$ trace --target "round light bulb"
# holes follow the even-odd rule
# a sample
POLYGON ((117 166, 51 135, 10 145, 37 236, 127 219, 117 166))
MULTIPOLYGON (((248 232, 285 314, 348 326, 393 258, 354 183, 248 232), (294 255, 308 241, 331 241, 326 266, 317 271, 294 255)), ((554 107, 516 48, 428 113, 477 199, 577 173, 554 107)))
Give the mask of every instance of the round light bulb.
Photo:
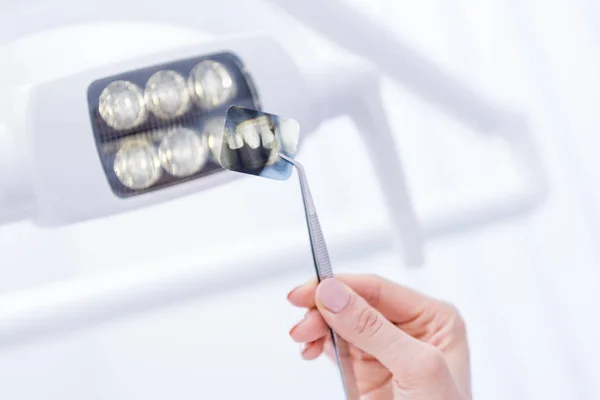
POLYGON ((142 91, 138 86, 128 81, 119 80, 110 83, 101 93, 99 97, 99 111, 100 115, 105 122, 114 129, 121 130, 133 128, 145 121, 147 114, 144 98, 142 91))
POLYGON ((181 177, 189 176, 199 171, 204 165, 208 158, 208 151, 205 136, 201 135, 190 129, 181 127, 177 127, 172 129, 165 135, 160 144, 158 152, 160 161, 164 169, 170 174, 174 176, 181 177))
POLYGON ((206 109, 210 109, 218 107, 224 104, 235 96, 236 92, 236 86, 234 80, 225 66, 221 63, 210 60, 205 60, 196 65, 191 71, 188 82, 192 95, 199 106, 206 109))
POLYGON ((190 97, 184 77, 172 70, 161 70, 152 75, 147 82, 145 90, 146 103, 151 112, 160 119, 168 119, 178 117, 184 114, 190 109, 191 103, 190 97))
POLYGON ((127 187, 131 189, 144 189, 149 187, 158 181, 162 174, 160 162, 155 147, 148 141, 144 139, 129 139, 122 144, 115 156, 113 169, 119 180, 127 187))

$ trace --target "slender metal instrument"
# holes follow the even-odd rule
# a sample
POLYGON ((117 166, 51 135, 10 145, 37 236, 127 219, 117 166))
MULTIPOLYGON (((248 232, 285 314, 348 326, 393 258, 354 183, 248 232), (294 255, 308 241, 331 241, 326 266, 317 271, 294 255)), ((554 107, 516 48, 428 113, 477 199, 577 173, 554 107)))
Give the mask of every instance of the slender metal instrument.
MULTIPOLYGON (((312 253, 318 282, 334 277, 327 248, 303 166, 292 158, 296 153, 300 128, 296 121, 260 111, 235 106, 228 109, 224 129, 223 142, 220 152, 220 162, 223 167, 232 171, 278 180, 286 180, 291 176, 294 166, 298 172, 312 253)), ((330 329, 330 333, 344 389, 346 400, 360 400, 349 345, 345 340, 330 329)))
MULTIPOLYGON (((280 157, 295 167, 298 173, 309 235, 316 273, 318 281, 331 278, 334 276, 325 240, 322 231, 314 203, 303 166, 296 161, 280 153, 280 157)), ((360 398, 358 390, 348 342, 330 329, 333 344, 347 400, 359 400, 360 398)))

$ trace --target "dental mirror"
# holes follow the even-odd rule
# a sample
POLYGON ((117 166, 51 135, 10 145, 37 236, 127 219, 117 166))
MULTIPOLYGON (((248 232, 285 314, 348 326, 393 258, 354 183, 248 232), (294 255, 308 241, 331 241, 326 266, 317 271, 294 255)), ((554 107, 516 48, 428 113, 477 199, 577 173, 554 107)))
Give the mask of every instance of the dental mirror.
MULTIPOLYGON (((315 270, 319 282, 334 277, 328 251, 304 169, 300 163, 295 160, 299 138, 299 124, 293 120, 255 110, 234 106, 227 110, 220 160, 223 167, 232 171, 279 180, 286 180, 291 176, 293 167, 297 168, 315 270)), ((330 329, 330 333, 334 347, 346 399, 351 400, 360 400, 348 342, 330 329)))
POLYGON ((232 171, 278 180, 287 180, 293 172, 293 165, 286 161, 281 155, 293 160, 297 152, 300 128, 298 122, 292 119, 238 106, 234 106, 229 108, 226 114, 223 141, 221 146, 220 163, 225 168, 232 171))

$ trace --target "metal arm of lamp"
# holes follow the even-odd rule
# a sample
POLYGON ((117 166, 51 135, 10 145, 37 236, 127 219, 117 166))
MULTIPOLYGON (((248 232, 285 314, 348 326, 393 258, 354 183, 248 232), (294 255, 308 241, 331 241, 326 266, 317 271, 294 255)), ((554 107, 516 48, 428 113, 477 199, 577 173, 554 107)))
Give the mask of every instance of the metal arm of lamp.
POLYGON ((474 228, 528 213, 547 197, 548 188, 547 179, 528 124, 524 116, 509 110, 486 99, 468 86, 446 73, 433 62, 422 55, 396 35, 368 16, 360 13, 344 0, 330 0, 319 2, 319 7, 308 7, 304 3, 291 0, 263 0, 283 10, 330 39, 341 47, 371 62, 383 73, 405 88, 428 101, 480 134, 498 136, 504 139, 509 145, 522 178, 519 186, 509 193, 503 193, 468 204, 456 204, 453 211, 440 213, 430 222, 422 221, 424 231, 439 235, 448 234, 474 228))

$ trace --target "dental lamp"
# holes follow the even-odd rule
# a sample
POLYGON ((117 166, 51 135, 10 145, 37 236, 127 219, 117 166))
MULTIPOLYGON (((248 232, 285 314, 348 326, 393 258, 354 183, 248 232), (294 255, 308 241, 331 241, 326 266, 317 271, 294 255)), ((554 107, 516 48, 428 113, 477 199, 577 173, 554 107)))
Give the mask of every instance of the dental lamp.
MULTIPOLYGON (((469 127, 488 136, 492 134, 505 140, 512 149, 515 162, 521 173, 521 183, 512 191, 486 197, 478 197, 471 202, 449 202, 443 211, 429 221, 422 221, 422 235, 417 234, 410 207, 397 205, 406 203, 403 183, 392 180, 392 186, 382 184, 381 189, 400 194, 386 196, 388 204, 392 204, 390 211, 395 214, 395 227, 404 226, 399 229, 405 239, 403 249, 407 251, 419 247, 419 236, 436 236, 471 228, 522 215, 532 210, 547 196, 547 182, 527 122, 523 116, 491 102, 441 70, 377 22, 360 13, 341 0, 320 1, 318 7, 292 0, 265 0, 273 5, 321 33, 343 48, 362 57, 397 82, 455 117, 469 127), (408 240, 416 246, 408 246, 408 240)), ((199 3, 202 13, 180 12, 190 6, 181 0, 166 9, 156 2, 148 2, 142 11, 134 2, 100 1, 79 2, 60 0, 57 7, 40 1, 31 1, 0 16, 0 45, 32 33, 56 27, 90 21, 132 21, 147 20, 187 26, 220 35, 242 30, 261 30, 260 15, 264 14, 259 2, 215 2, 199 3), (260 18, 233 18, 237 15, 256 15, 260 18)), ((368 103, 363 102, 369 95, 357 96, 353 89, 357 81, 344 88, 344 71, 351 76, 350 67, 342 63, 334 73, 330 68, 324 73, 337 82, 344 90, 338 93, 336 106, 327 78, 312 88, 320 99, 330 99, 326 107, 315 106, 312 110, 336 112, 342 107, 363 107, 360 115, 354 112, 354 121, 361 125, 361 132, 370 135, 378 133, 379 129, 364 132, 365 107, 381 112, 378 95, 371 95, 368 103), (354 96, 343 97, 349 90, 354 96)), ((0 204, 5 212, 0 212, 0 223, 31 217, 32 188, 28 179, 24 181, 14 174, 0 174, 0 204)), ((14 142, 20 134, 0 131, 3 171, 18 165, 18 171, 26 171, 31 163, 24 162, 22 152, 14 154, 14 142)), ((385 180, 381 174, 382 169, 399 169, 398 156, 384 157, 380 153, 371 159, 375 163, 391 162, 377 167, 381 184, 385 180)), ((377 153, 375 140, 369 140, 372 136, 365 136, 365 143, 370 154, 377 153)), ((382 124, 384 130, 389 129, 385 120, 371 115, 370 121, 382 124)), ((311 131, 302 120, 303 132, 311 131)), ((393 143, 390 136, 384 142, 393 143)), ((383 143, 378 149, 387 149, 383 143)))
MULTIPOLYGON (((296 119, 302 128, 300 145, 322 122, 345 115, 353 117, 362 133, 388 206, 392 223, 399 235, 406 265, 422 265, 423 257, 420 233, 393 138, 380 98, 378 73, 365 62, 318 65, 310 71, 300 69, 282 46, 272 38, 260 35, 228 35, 199 45, 171 50, 100 67, 44 83, 29 89, 25 132, 11 131, 8 125, 3 132, 0 158, 5 165, 0 176, 0 223, 30 218, 37 226, 52 228, 121 213, 160 203, 225 184, 238 176, 219 167, 211 143, 218 143, 218 125, 229 105, 244 105, 296 119), (184 154, 186 147, 195 149, 194 155, 184 154)), ((69 2, 63 7, 57 4, 35 3, 35 14, 13 12, 10 19, 1 18, 0 44, 45 29, 88 21, 141 20, 175 23, 219 33, 237 22, 227 19, 228 10, 217 4, 205 4, 200 14, 183 11, 190 3, 175 0, 167 10, 156 2, 146 2, 142 8, 132 2, 69 2), (116 15, 111 4, 119 9, 116 15)), ((257 14, 255 7, 244 4, 236 8, 236 13, 257 14)))

